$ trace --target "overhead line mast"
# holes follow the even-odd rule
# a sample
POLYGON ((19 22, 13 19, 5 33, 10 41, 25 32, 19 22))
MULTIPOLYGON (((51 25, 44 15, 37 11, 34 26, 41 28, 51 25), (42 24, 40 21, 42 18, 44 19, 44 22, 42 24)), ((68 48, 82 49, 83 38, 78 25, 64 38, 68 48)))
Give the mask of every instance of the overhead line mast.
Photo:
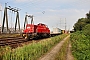
POLYGON ((66 17, 65 19, 65 32, 66 30, 66 17))
POLYGON ((17 13, 16 17, 15 28, 15 33, 16 31, 17 22, 18 22, 19 30, 20 32, 20 26, 19 15, 19 11, 18 13, 19 9, 17 8, 18 9, 12 8, 10 7, 12 6, 8 6, 7 8, 7 3, 5 3, 4 15, 3 20, 2 28, 2 32, 3 34, 4 30, 5 19, 6 17, 6 26, 8 34, 10 31, 8 27, 8 18, 7 13, 7 9, 13 11, 11 12, 16 12, 17 13))

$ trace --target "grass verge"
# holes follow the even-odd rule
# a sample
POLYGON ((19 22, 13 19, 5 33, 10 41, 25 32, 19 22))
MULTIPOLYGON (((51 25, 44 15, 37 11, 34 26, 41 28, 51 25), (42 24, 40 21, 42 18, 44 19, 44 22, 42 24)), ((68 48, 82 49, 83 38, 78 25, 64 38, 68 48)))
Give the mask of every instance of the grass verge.
POLYGON ((8 47, 4 49, 0 48, 1 52, 0 50, 0 59, 3 60, 36 60, 43 55, 48 51, 56 44, 60 42, 60 40, 61 40, 67 36, 66 34, 62 34, 62 35, 54 37, 51 37, 51 38, 47 40, 43 40, 37 43, 36 44, 34 40, 33 43, 28 45, 24 45, 23 47, 19 47, 15 49, 11 50, 12 49, 8 47))
POLYGON ((4 38, 15 37, 20 37, 20 34, 0 34, 0 38, 4 38))

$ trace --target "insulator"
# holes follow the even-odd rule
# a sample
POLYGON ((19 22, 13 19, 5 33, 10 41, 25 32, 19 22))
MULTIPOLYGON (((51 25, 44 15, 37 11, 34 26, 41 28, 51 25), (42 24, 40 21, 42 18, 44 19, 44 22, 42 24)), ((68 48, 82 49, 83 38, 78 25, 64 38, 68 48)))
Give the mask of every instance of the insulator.
POLYGON ((11 8, 11 6, 7 6, 10 8, 11 8))

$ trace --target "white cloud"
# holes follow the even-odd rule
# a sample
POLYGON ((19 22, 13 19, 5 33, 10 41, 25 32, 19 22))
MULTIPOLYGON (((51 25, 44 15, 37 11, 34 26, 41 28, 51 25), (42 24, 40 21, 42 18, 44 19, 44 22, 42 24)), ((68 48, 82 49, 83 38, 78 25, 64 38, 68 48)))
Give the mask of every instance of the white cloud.
POLYGON ((58 26, 59 28, 60 26, 59 27, 60 23, 60 18, 62 23, 62 24, 61 28, 64 29, 65 18, 66 18, 67 24, 67 29, 70 29, 68 28, 72 29, 73 26, 76 21, 80 18, 84 18, 86 13, 89 11, 82 9, 62 9, 60 10, 56 9, 58 10, 51 9, 47 9, 45 13, 45 14, 38 13, 37 15, 39 15, 35 17, 35 23, 40 23, 38 22, 46 23, 49 27, 53 27, 51 26, 56 27, 58 26))
POLYGON ((14 1, 20 3, 23 2, 34 1, 32 0, 16 0, 14 1))
MULTIPOLYGON (((43 1, 41 0, 16 0, 14 1, 20 3, 25 2, 38 2, 43 1)), ((49 0, 42 0, 44 1, 48 1, 49 0)))
POLYGON ((54 12, 58 11, 53 9, 48 9, 47 11, 54 12))
POLYGON ((34 15, 35 17, 34 18, 35 24, 41 22, 45 23, 49 26, 51 27, 54 26, 56 27, 58 23, 59 25, 60 17, 63 22, 66 17, 67 23, 67 24, 71 25, 70 26, 71 29, 74 24, 78 19, 83 17, 84 18, 86 13, 88 13, 90 2, 90 0, 79 0, 81 1, 77 0, 14 0, 15 2, 20 3, 21 3, 20 8, 22 5, 22 10, 23 8, 24 12, 28 11, 27 12, 34 15), (45 11, 45 13, 44 14, 41 12, 45 11), (22 4, 23 3, 25 4, 22 4))
POLYGON ((15 0, 15 2, 24 2, 28 0, 26 0, 15 0))

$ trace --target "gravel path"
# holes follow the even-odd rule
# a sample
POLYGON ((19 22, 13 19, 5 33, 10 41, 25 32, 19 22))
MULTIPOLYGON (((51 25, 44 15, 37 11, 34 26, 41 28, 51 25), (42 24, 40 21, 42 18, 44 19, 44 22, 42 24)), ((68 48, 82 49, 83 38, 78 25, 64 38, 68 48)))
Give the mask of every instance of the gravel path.
POLYGON ((67 52, 67 59, 65 60, 74 60, 73 55, 72 57, 71 47, 71 43, 69 41, 69 44, 67 52))
POLYGON ((39 59, 40 60, 55 60, 55 57, 57 53, 58 53, 61 48, 61 47, 65 41, 66 41, 69 36, 70 38, 70 35, 68 36, 58 43, 51 51, 44 56, 39 59))

